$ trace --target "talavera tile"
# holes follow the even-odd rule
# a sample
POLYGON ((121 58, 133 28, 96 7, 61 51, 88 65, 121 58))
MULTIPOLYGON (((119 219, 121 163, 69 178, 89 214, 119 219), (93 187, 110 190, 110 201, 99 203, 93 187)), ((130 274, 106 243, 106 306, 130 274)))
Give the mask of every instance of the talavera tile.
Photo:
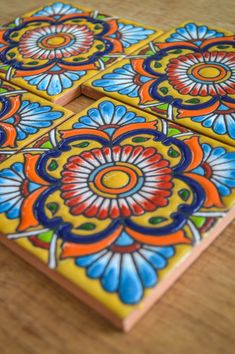
POLYGON ((51 128, 61 123, 72 115, 74 113, 43 99, 7 82, 0 80, 0 163, 8 157, 30 143, 51 128))
POLYGON ((88 81, 84 86, 84 93, 93 97, 107 95, 163 117, 228 144, 235 146, 235 62, 234 35, 230 32, 212 27, 208 27, 204 25, 187 22, 175 29, 166 33, 120 62, 88 81))
POLYGON ((80 94, 80 84, 101 70, 155 38, 163 32, 158 30, 126 20, 113 17, 91 10, 60 2, 56 2, 17 18, 0 29, 0 74, 3 78, 42 96, 50 100, 64 105, 80 94))
POLYGON ((105 97, 92 106, 53 129, 28 147, 2 163, 0 169, 0 240, 49 275, 123 329, 128 330, 134 323, 162 294, 214 239, 231 220, 234 215, 235 187, 235 153, 232 147, 193 132, 173 123, 105 97))

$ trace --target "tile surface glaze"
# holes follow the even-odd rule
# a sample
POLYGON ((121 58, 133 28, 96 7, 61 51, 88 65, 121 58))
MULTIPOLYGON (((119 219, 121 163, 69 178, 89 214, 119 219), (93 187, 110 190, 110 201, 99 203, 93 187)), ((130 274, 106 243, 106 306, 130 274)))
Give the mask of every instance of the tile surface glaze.
POLYGON ((87 297, 96 301, 92 306, 103 312, 119 326, 128 330, 135 320, 131 317, 142 315, 150 302, 154 302, 174 280, 181 267, 187 268, 191 258, 200 253, 202 245, 210 242, 228 221, 228 212, 232 209, 235 199, 235 153, 231 146, 225 145, 170 122, 110 99, 105 98, 97 102, 90 108, 50 131, 28 147, 2 163, 0 167, 0 226, 1 240, 8 239, 39 259, 76 287, 84 291, 87 297))
POLYGON ((0 80, 0 163, 6 158, 34 140, 44 133, 50 128, 61 123, 72 115, 72 112, 61 107, 53 104, 39 97, 6 82, 0 80))
POLYGON ((93 78, 85 84, 84 93, 94 97, 107 95, 171 120, 216 139, 235 146, 235 61, 234 36, 231 32, 207 27, 207 26, 188 22, 171 31, 166 33, 133 54, 127 59, 122 61, 93 78))
POLYGON ((90 10, 60 2, 56 2, 45 7, 29 13, 4 26, 0 30, 0 75, 10 81, 50 100, 63 104, 67 103, 80 93, 79 88, 80 84, 101 70, 143 45, 149 40, 157 37, 162 32, 155 29, 126 20, 112 17, 90 10))

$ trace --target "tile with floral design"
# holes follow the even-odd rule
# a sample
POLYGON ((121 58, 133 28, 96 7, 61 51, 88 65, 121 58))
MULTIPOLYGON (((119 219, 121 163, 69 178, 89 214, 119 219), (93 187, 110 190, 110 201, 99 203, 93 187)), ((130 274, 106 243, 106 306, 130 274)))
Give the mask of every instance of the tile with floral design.
POLYGON ((48 101, 30 93, 5 81, 0 81, 0 163, 12 154, 13 154, 36 139, 50 128, 55 126, 61 123, 74 114, 70 111, 59 106, 54 105, 48 101))
POLYGON ((195 133, 183 127, 108 98, 104 98, 41 137, 37 141, 2 163, 0 167, 0 240, 77 296, 100 312, 117 326, 125 330, 129 329, 218 235, 232 219, 235 214, 235 153, 232 147, 195 133))
POLYGON ((94 97, 106 95, 120 100, 163 117, 228 144, 235 146, 235 42, 234 35, 230 32, 208 27, 204 25, 188 22, 175 29, 164 34, 156 40, 137 51, 126 59, 94 77, 84 85, 84 93, 94 97))
POLYGON ((50 100, 64 105, 77 96, 80 92, 81 83, 113 63, 160 35, 162 31, 130 21, 108 16, 101 13, 61 2, 55 2, 14 20, 0 29, 0 76, 5 79, 50 100))

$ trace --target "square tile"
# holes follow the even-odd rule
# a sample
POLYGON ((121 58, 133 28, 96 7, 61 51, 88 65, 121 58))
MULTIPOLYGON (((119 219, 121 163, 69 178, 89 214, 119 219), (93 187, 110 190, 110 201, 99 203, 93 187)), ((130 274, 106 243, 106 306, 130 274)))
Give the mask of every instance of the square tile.
POLYGON ((51 128, 61 123, 74 114, 73 112, 56 105, 54 105, 48 101, 30 93, 5 81, 0 80, 0 163, 8 157, 30 143, 51 128))
POLYGON ((110 99, 104 98, 82 112, 56 127, 39 139, 24 151, 24 149, 1 164, 0 170, 0 241, 5 244, 91 306, 95 308, 120 328, 128 330, 169 287, 218 235, 234 217, 235 185, 235 153, 232 147, 195 133, 183 127, 110 99))
POLYGON ((187 22, 177 28, 166 33, 120 62, 85 83, 83 90, 85 94, 94 97, 109 96, 145 110, 162 117, 178 123, 189 128, 231 145, 235 146, 235 57, 234 36, 231 32, 191 22, 187 22))
POLYGON ((12 22, 4 26, 0 30, 0 76, 5 79, 54 102, 64 105, 80 94, 81 83, 138 48, 160 35, 162 31, 130 21, 109 16, 99 12, 60 2, 56 2, 26 14, 12 22))

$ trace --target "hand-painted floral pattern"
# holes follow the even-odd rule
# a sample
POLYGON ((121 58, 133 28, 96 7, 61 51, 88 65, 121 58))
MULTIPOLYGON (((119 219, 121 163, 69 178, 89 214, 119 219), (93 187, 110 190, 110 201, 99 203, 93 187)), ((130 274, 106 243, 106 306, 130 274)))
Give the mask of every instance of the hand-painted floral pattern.
POLYGON ((15 125, 17 134, 17 140, 21 140, 25 139, 28 135, 36 133, 39 129, 43 128, 50 127, 53 121, 61 117, 62 117, 62 112, 52 110, 52 107, 48 106, 42 106, 37 102, 31 102, 27 100, 23 101, 17 113, 8 118, 4 120, 5 123, 15 125))
POLYGON ((188 23, 183 27, 177 28, 175 32, 168 38, 167 37, 166 42, 181 42, 190 41, 200 46, 202 40, 207 39, 222 37, 223 37, 225 33, 219 32, 213 29, 209 29, 207 26, 203 25, 197 25, 193 23, 188 23))
POLYGON ((234 105, 227 102, 225 103, 220 105, 214 112, 207 114, 199 116, 194 117, 193 116, 192 121, 201 123, 203 127, 207 128, 211 128, 216 134, 221 135, 228 135, 231 139, 235 139, 235 107, 234 105))
MULTIPOLYGON (((158 130, 156 121, 150 122, 122 105, 105 99, 90 110, 70 129, 60 132, 61 141, 57 145, 39 154, 27 152, 22 154, 24 161, 14 163, 2 169, 0 173, 0 213, 11 219, 19 220, 17 231, 24 232, 33 227, 43 226, 44 230, 39 236, 29 233, 31 244, 49 250, 56 249, 56 237, 61 240, 61 259, 73 258, 77 266, 85 268, 89 278, 98 280, 105 291, 117 294, 122 303, 132 305, 140 302, 146 289, 154 287, 158 282, 159 272, 167 267, 168 262, 175 254, 177 246, 184 245, 189 247, 200 241, 200 229, 204 232, 214 224, 214 218, 205 219, 204 214, 211 209, 218 210, 225 208, 223 197, 228 197, 235 186, 235 155, 224 147, 213 147, 208 143, 201 143, 198 136, 182 131, 182 140, 173 136, 181 136, 179 127, 169 124, 169 134, 158 130), (108 130, 115 124, 114 131, 108 130), (199 211, 203 209, 202 217, 199 211)), ((50 252, 50 266, 56 265, 50 252)), ((38 141, 35 146, 40 147, 38 141)))
POLYGON ((174 256, 174 247, 170 246, 166 247, 155 247, 134 242, 127 234, 123 232, 115 243, 108 249, 103 250, 95 254, 77 258, 76 263, 78 266, 86 268, 87 274, 91 279, 99 279, 104 289, 110 293, 118 292, 120 298, 124 303, 132 305, 139 302, 144 297, 144 289, 154 287, 158 281, 158 276, 157 272, 167 266, 168 259, 174 256))
POLYGON ((235 152, 228 153, 225 148, 219 147, 214 149, 208 144, 202 144, 202 148, 204 153, 203 162, 201 166, 194 170, 193 172, 201 175, 206 176, 211 179, 211 180, 216 186, 222 196, 227 196, 231 194, 231 190, 235 187, 235 152))
POLYGON ((37 133, 41 129, 49 127, 57 120, 65 115, 62 111, 56 110, 50 105, 49 106, 45 100, 44 104, 37 100, 36 96, 31 96, 30 100, 24 98, 24 91, 18 90, 12 86, 1 82, 0 102, 1 106, 0 117, 0 148, 6 148, 17 147, 18 143, 37 133))
POLYGON ((36 12, 31 16, 59 16, 71 14, 81 13, 83 11, 79 9, 68 4, 67 4, 60 2, 56 2, 51 5, 44 7, 43 9, 36 12))
POLYGON ((134 27, 136 26, 129 24, 130 25, 126 25, 122 23, 120 23, 118 27, 118 30, 121 36, 121 40, 124 47, 125 48, 130 47, 130 46, 148 38, 148 35, 150 35, 154 32, 151 30, 147 30, 142 27, 134 27))
POLYGON ((129 110, 123 105, 115 105, 109 101, 105 101, 99 104, 98 108, 89 109, 86 116, 82 116, 79 120, 79 122, 74 124, 72 128, 80 128, 99 129, 106 132, 107 134, 112 135, 119 127, 124 126, 129 124, 140 123, 147 121, 144 117, 140 117, 135 113, 129 110))
MULTIPOLYGON (((151 109, 154 113, 170 120, 179 120, 184 124, 183 118, 199 124, 192 124, 197 129, 208 128, 207 134, 222 135, 234 139, 233 117, 235 106, 235 63, 234 40, 232 35, 228 35, 209 29, 205 26, 200 26, 190 23, 179 29, 163 42, 159 38, 129 59, 129 63, 116 65, 113 70, 109 70, 101 76, 101 75, 92 82, 92 87, 98 90, 120 95, 120 99, 128 100, 144 109, 151 109), (221 111, 226 107, 225 113, 221 111)), ((190 124, 185 121, 185 126, 190 124)))
POLYGON ((89 71, 96 71, 103 68, 115 60, 116 56, 125 54, 133 46, 150 37, 155 31, 114 19, 103 15, 99 15, 97 11, 88 11, 57 2, 34 13, 28 17, 7 25, 0 30, 0 59, 3 64, 0 68, 0 72, 4 73, 8 79, 22 83, 22 79, 28 84, 42 92, 48 98, 58 95, 73 86, 76 82, 80 82, 89 71))
POLYGON ((23 35, 19 44, 19 50, 23 57, 28 58, 45 60, 48 59, 63 58, 63 57, 67 58, 73 56, 83 53, 85 53, 89 50, 93 43, 93 33, 85 25, 81 26, 67 24, 67 25, 59 24, 61 25, 57 25, 47 26, 28 31, 23 35))
MULTIPOLYGON (((97 87, 102 87, 105 91, 110 92, 117 92, 122 95, 126 95, 129 97, 138 97, 139 88, 139 84, 135 80, 136 75, 136 71, 132 67, 130 64, 127 64, 122 67, 114 70, 113 73, 104 74, 102 79, 95 80, 94 85, 97 87)), ((143 83, 148 82, 150 79, 144 76, 139 76, 139 81, 143 83)))
POLYGON ((69 159, 62 172, 62 197, 70 208, 70 212, 74 215, 83 214, 88 217, 96 217, 99 219, 105 219, 108 217, 115 219, 121 216, 126 217, 133 215, 140 215, 147 211, 152 211, 159 207, 167 205, 172 185, 171 181, 172 177, 168 161, 162 158, 158 151, 153 148, 134 147, 127 145, 122 148, 119 145, 112 148, 106 147, 102 149, 96 149, 90 152, 85 152, 78 156, 74 156, 69 159), (102 194, 106 194, 105 198, 102 194))
POLYGON ((235 94, 235 53, 217 52, 204 52, 203 54, 199 53, 181 56, 176 59, 171 59, 166 69, 169 82, 174 88, 182 94, 188 94, 194 96, 214 96, 230 94, 235 94))

